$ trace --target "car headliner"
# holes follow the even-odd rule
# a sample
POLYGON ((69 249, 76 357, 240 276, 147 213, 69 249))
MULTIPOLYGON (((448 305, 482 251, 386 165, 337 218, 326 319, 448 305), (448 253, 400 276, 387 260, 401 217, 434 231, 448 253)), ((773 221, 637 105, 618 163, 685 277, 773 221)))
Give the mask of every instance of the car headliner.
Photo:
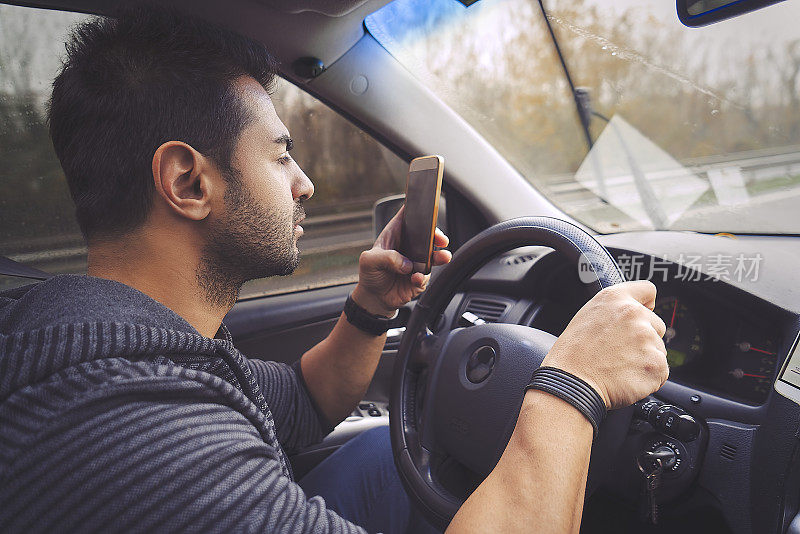
MULTIPOLYGON (((353 46, 364 34, 363 20, 368 14, 387 4, 389 0, 162 0, 158 5, 171 5, 194 15, 202 17, 259 40, 265 44, 281 63, 281 71, 284 76, 298 82, 302 82, 291 69, 292 62, 301 57, 314 57, 320 59, 326 67, 332 64, 353 46)), ((0 2, 23 6, 74 11, 103 15, 111 14, 124 0, 36 0, 0 2)))

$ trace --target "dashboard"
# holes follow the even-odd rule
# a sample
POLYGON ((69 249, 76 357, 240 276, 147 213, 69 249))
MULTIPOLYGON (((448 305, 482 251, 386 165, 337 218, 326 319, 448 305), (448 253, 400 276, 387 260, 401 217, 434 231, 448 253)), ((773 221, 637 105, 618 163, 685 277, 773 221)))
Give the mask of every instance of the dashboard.
MULTIPOLYGON (((642 481, 633 459, 645 448, 666 443, 683 453, 682 471, 662 483, 665 513, 673 507, 692 507, 710 496, 713 503, 698 514, 721 513, 732 532, 773 532, 776 520, 785 527, 800 507, 800 433, 800 408, 775 392, 772 385, 800 328, 800 255, 797 239, 752 241, 674 232, 644 232, 638 235, 601 236, 600 240, 619 263, 628 279, 650 279, 659 289, 655 310, 667 326, 665 338, 671 377, 652 398, 658 402, 678 407, 696 419, 703 428, 699 438, 688 442, 659 435, 658 430, 642 421, 635 422, 619 455, 620 466, 607 490, 636 508, 642 481), (663 260, 687 249, 729 252, 756 251, 764 254, 762 278, 751 282, 720 279, 700 271, 689 277, 681 263, 663 260), (624 263, 634 253, 640 258, 640 268, 635 274, 625 270, 624 263)), ((547 247, 524 247, 493 258, 462 285, 441 320, 451 328, 465 326, 463 314, 468 311, 489 322, 524 324, 559 336, 579 309, 590 297, 575 268, 547 247)))
MULTIPOLYGON (((649 279, 659 288, 655 311, 667 325, 665 341, 670 369, 670 382, 678 384, 746 406, 754 407, 764 405, 772 393, 772 385, 785 356, 787 332, 794 333, 794 316, 779 307, 741 291, 721 280, 701 276, 687 277, 678 264, 665 262, 653 256, 642 255, 636 277, 626 273, 629 279, 649 279), (660 267, 652 268, 657 261, 660 267)), ((469 311, 490 322, 514 322, 543 330, 557 336, 561 334, 573 316, 589 297, 579 280, 577 269, 564 263, 556 254, 543 247, 528 247, 510 252, 481 269, 465 286, 456 318, 469 311)), ((611 252, 622 266, 629 251, 611 248, 611 252)))

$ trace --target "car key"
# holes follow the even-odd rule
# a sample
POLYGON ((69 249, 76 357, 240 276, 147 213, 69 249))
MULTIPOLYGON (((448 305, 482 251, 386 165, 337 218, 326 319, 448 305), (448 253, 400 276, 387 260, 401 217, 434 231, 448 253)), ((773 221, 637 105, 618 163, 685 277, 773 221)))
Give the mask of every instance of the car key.
POLYGON ((644 490, 643 515, 645 519, 656 525, 658 520, 658 507, 656 499, 656 491, 660 484, 661 476, 663 469, 663 462, 660 454, 651 451, 647 451, 637 457, 637 465, 644 476, 644 490))
POLYGON ((656 526, 658 519, 658 506, 656 500, 656 490, 659 486, 663 469, 661 460, 659 458, 656 462, 656 468, 650 474, 646 476, 646 488, 649 504, 649 518, 652 524, 656 526))

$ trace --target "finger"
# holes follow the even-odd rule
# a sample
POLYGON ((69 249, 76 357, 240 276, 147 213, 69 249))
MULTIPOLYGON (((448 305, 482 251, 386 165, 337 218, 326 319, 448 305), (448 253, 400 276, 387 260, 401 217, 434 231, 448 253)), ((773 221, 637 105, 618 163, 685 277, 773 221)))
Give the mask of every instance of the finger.
POLYGON ((438 247, 447 247, 449 244, 449 237, 445 234, 437 227, 435 230, 434 239, 434 245, 438 247))
POLYGON ((407 258, 395 250, 386 250, 379 248, 374 248, 361 254, 361 266, 368 269, 385 270, 404 274, 408 274, 412 272, 413 266, 412 262, 407 258))
POLYGON ((395 228, 401 226, 403 223, 403 217, 406 211, 406 206, 404 203, 400 208, 383 228, 381 231, 380 235, 394 231, 395 228))
POLYGON ((386 225, 388 227, 392 225, 400 224, 404 216, 405 208, 405 204, 403 204, 398 211, 386 225))
POLYGON ((661 375, 660 373, 661 387, 668 380, 670 372, 669 366, 666 360, 666 350, 662 351, 660 349, 654 357, 660 364, 661 375))
POLYGON ((424 275, 423 273, 415 272, 411 277, 411 281, 412 285, 419 289, 425 289, 426 285, 430 275, 424 275))
POLYGON ((399 241, 400 233, 402 229, 402 222, 405 210, 405 203, 397 213, 386 225, 380 233, 375 243, 377 245, 381 248, 387 249, 394 248, 395 244, 399 241))
POLYGON ((655 286, 652 282, 645 280, 639 281, 631 281, 625 282, 614 287, 626 293, 652 311, 655 306, 656 295, 657 291, 655 286))
POLYGON ((433 252, 432 260, 432 264, 435 266, 443 265, 449 263, 452 258, 452 253, 447 250, 439 250, 433 252))
POLYGON ((651 311, 650 316, 650 321, 654 329, 660 338, 663 338, 666 332, 666 325, 664 321, 657 315, 651 311))

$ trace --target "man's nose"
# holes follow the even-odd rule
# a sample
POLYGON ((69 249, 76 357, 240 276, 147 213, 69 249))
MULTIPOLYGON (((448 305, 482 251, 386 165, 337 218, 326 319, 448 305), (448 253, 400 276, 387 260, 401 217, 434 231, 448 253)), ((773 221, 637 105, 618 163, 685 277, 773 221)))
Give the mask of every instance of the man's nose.
POLYGON ((310 179, 306 175, 298 165, 297 167, 297 174, 293 184, 292 192, 293 194, 293 198, 297 201, 305 201, 312 197, 314 193, 314 186, 310 179))

